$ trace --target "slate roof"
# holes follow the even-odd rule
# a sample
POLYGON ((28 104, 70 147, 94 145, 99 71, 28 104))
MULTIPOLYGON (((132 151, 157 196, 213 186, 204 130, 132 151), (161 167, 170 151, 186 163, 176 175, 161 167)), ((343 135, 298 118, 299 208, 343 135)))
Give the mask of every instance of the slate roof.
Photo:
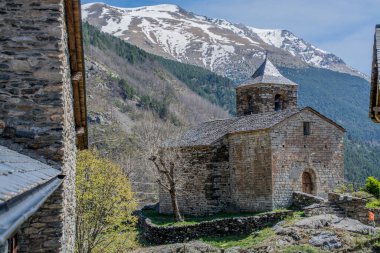
POLYGON ((2 146, 0 146, 0 205, 5 202, 28 191, 41 185, 58 176, 61 172, 48 165, 2 146))
POLYGON ((187 131, 182 137, 175 141, 171 140, 166 143, 165 147, 191 147, 212 145, 216 141, 222 138, 228 134, 236 133, 240 132, 262 130, 271 128, 294 115, 306 110, 308 110, 316 114, 320 117, 339 128, 340 130, 345 131, 343 127, 318 112, 309 106, 304 108, 296 108, 280 111, 276 111, 258 114, 254 114, 222 120, 217 120, 203 123, 187 131))
POLYGON ((217 120, 203 123, 188 131, 179 140, 168 142, 168 146, 173 147, 207 146, 218 140, 224 136, 231 133, 268 129, 284 120, 301 111, 303 109, 297 108, 281 111, 277 111, 259 114, 254 114, 222 120, 217 120))
POLYGON ((293 85, 297 85, 297 84, 288 79, 284 77, 270 61, 269 59, 265 58, 262 64, 261 65, 250 78, 238 86, 238 88, 241 87, 257 84, 280 84, 293 85))
POLYGON ((377 123, 380 123, 380 101, 380 97, 379 86, 380 82, 379 78, 380 66, 380 25, 378 24, 375 29, 374 43, 373 50, 372 70, 371 73, 371 86, 370 103, 369 114, 372 120, 377 123))

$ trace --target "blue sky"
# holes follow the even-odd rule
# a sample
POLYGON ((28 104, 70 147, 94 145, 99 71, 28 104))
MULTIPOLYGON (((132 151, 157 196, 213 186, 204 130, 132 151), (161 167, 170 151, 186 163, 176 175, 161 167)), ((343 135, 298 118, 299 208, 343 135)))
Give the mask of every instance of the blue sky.
MULTIPOLYGON (((290 31, 316 46, 333 53, 342 58, 346 63, 364 73, 370 74, 370 69, 372 54, 374 28, 376 23, 380 24, 380 0, 139 0, 103 0, 102 2, 115 6, 126 7, 134 7, 167 3, 176 4, 187 10, 195 13, 213 18, 222 18, 235 23, 241 23, 259 28, 277 28, 286 29, 290 31)), ((96 2, 100 1, 82 0, 82 3, 96 2)))

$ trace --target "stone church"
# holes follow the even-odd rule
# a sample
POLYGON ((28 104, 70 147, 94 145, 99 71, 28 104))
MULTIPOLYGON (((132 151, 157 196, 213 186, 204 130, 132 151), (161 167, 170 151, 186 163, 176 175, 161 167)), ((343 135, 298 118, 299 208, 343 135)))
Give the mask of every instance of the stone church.
POLYGON ((75 252, 75 189, 76 151, 87 147, 86 103, 85 96, 84 61, 81 31, 80 0, 9 0, 0 2, 0 253, 75 252))
MULTIPOLYGON (((293 191, 301 191, 323 197, 344 181, 344 146, 343 142, 345 129, 330 119, 309 107, 301 108, 297 107, 297 95, 298 85, 284 77, 269 60, 265 59, 250 79, 236 88, 237 117, 203 123, 187 132, 178 140, 169 142, 169 148, 179 149, 183 161, 175 176, 183 181, 179 186, 178 201, 181 211, 188 215, 207 215, 219 212, 249 212, 266 211, 291 205, 293 191)), ((159 209, 161 213, 171 213, 170 195, 161 189, 159 209)))

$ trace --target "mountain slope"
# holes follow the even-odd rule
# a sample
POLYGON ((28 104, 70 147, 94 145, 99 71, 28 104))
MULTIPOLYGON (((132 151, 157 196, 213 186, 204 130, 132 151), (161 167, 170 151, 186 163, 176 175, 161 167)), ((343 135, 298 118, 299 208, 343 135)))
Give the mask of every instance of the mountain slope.
POLYGON ((135 8, 122 8, 110 6, 102 3, 93 3, 82 5, 83 19, 103 31, 123 39, 149 52, 183 62, 205 67, 215 72, 239 81, 248 77, 258 66, 267 50, 276 65, 301 67, 312 66, 357 75, 362 75, 344 63, 342 59, 332 54, 317 48, 286 30, 271 30, 259 29, 238 24, 233 24, 223 19, 211 19, 188 12, 175 5, 160 5, 135 8))
MULTIPOLYGON (((85 23, 83 27, 86 53, 87 81, 89 89, 89 111, 93 122, 90 128, 90 141, 122 165, 132 169, 132 178, 135 183, 134 187, 139 192, 143 189, 155 197, 154 192, 150 165, 141 158, 142 147, 138 143, 135 136, 142 126, 156 125, 156 129, 166 129, 171 125, 177 128, 174 124, 195 125, 200 122, 214 118, 226 118, 227 114, 209 102, 217 98, 213 89, 215 75, 206 70, 195 68, 190 72, 186 71, 189 66, 152 55, 117 38, 100 32, 93 27, 85 23), (212 83, 203 82, 203 86, 198 86, 202 92, 192 91, 194 87, 189 80, 208 80, 212 83), (188 84, 175 77, 170 71, 183 78, 188 84), (146 117, 146 112, 152 112, 153 116, 146 117), (169 62, 171 67, 166 69, 169 62), (128 134, 121 135, 124 131, 128 134)), ((351 181, 363 182, 367 176, 372 175, 380 177, 379 162, 377 158, 380 152, 380 148, 367 144, 371 140, 379 140, 380 126, 371 123, 366 117, 366 106, 369 89, 364 80, 360 78, 328 70, 313 68, 298 69, 290 68, 280 68, 280 72, 300 84, 300 90, 299 101, 301 105, 310 105, 345 126, 348 131, 348 137, 353 140, 347 139, 345 157, 346 178, 351 181)), ((228 95, 231 91, 231 83, 226 79, 220 79, 226 82, 219 91, 227 90, 228 95)), ((231 106, 227 100, 219 100, 227 109, 231 106)), ((169 137, 173 134, 172 130, 165 130, 169 137)))
MULTIPOLYGON (((140 64, 146 62, 156 62, 167 71, 184 83, 194 92, 234 114, 235 106, 234 84, 230 79, 223 77, 203 68, 187 64, 182 64, 176 61, 156 56, 148 53, 128 43, 125 43, 120 39, 105 33, 101 33, 94 27, 84 22, 84 38, 85 44, 90 45, 90 44, 104 50, 111 50, 119 56, 124 58, 131 64, 140 64)), ((152 70, 147 70, 148 72, 152 72, 152 70)))
POLYGON ((215 104, 219 102, 226 105, 230 102, 222 98, 233 91, 232 82, 207 70, 192 66, 191 71, 186 71, 188 66, 177 62, 164 59, 150 54, 115 37, 100 32, 95 28, 87 24, 82 24, 86 62, 86 81, 89 129, 89 142, 92 147, 96 147, 104 155, 121 165, 125 170, 132 182, 134 191, 142 204, 153 203, 157 200, 157 186, 155 182, 155 169, 147 158, 153 154, 160 141, 174 136, 189 126, 213 119, 229 117, 229 113, 215 104), (215 85, 219 88, 214 90, 215 85))

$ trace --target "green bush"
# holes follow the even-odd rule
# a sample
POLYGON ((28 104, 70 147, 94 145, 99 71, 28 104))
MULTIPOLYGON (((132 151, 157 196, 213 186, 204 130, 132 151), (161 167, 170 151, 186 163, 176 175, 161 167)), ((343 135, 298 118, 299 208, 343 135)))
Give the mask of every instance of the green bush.
POLYGON ((122 91, 122 95, 123 99, 132 99, 136 94, 136 93, 135 89, 126 82, 126 80, 122 79, 121 78, 118 82, 118 84, 122 91))
POLYGON ((366 204, 366 207, 369 208, 376 208, 374 209, 380 208, 380 200, 378 199, 374 199, 372 200, 366 204))
POLYGON ((367 178, 365 187, 365 191, 371 194, 372 194, 378 198, 380 197, 380 182, 375 178, 371 176, 367 178))

